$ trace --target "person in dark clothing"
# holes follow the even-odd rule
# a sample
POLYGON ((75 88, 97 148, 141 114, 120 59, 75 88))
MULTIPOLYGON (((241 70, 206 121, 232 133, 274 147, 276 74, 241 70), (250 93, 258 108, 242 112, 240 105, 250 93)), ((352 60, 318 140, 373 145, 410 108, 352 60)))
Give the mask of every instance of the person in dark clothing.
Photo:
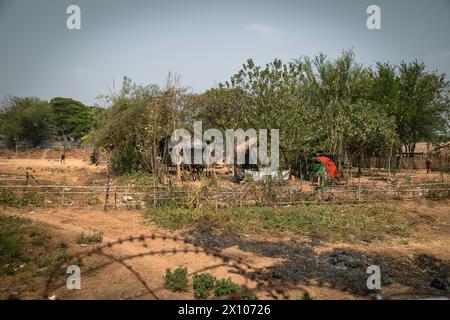
POLYGON ((426 166, 427 174, 431 172, 432 167, 432 163, 430 159, 427 159, 425 165, 426 163, 426 166))
POLYGON ((65 151, 62 151, 61 153, 60 160, 61 164, 65 164, 65 151))

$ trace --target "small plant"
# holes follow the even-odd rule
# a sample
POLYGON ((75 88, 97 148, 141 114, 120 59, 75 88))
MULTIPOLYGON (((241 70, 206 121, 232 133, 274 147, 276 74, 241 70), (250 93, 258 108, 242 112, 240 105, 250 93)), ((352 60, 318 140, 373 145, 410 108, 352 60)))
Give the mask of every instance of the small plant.
POLYGON ((58 254, 56 258, 59 261, 66 261, 73 257, 73 254, 67 250, 62 251, 64 252, 58 254))
POLYGON ((242 295, 242 300, 259 300, 258 294, 257 296, 255 293, 251 292, 247 293, 246 293, 242 295))
POLYGON ((101 243, 103 239, 103 237, 101 233, 97 232, 86 234, 83 232, 81 232, 77 237, 77 238, 76 242, 79 244, 84 244, 101 243))
POLYGON ((197 298, 201 298, 206 299, 214 288, 217 280, 215 277, 208 273, 203 273, 205 274, 194 275, 193 280, 194 296, 197 298))
POLYGON ((50 262, 50 258, 46 257, 44 257, 40 256, 39 258, 38 256, 37 263, 38 267, 41 269, 45 268, 49 266, 51 261, 50 262))
POLYGON ((67 243, 65 241, 61 240, 59 243, 59 247, 63 249, 67 249, 68 247, 67 243))
POLYGON ((3 265, 3 270, 1 270, 0 275, 4 274, 5 275, 13 275, 17 272, 16 271, 12 265, 8 264, 4 266, 3 265))
POLYGON ((314 297, 307 292, 305 292, 301 295, 300 299, 301 297, 301 300, 314 300, 314 297))
POLYGON ((251 173, 246 172, 244 178, 244 182, 249 183, 254 181, 253 176, 251 173))
POLYGON ((167 270, 166 268, 166 274, 164 278, 166 288, 167 288, 173 292, 178 292, 186 290, 188 286, 187 269, 188 268, 178 268, 173 271, 173 273, 169 267, 167 270))
POLYGON ((229 278, 230 279, 222 279, 217 281, 215 287, 215 294, 216 296, 220 296, 229 295, 237 292, 240 290, 240 286, 229 278))

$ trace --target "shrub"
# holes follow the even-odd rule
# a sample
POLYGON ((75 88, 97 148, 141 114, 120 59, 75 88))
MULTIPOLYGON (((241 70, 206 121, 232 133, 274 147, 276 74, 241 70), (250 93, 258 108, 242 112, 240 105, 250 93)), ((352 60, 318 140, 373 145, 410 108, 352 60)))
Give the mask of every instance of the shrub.
POLYGON ((221 279, 216 282, 215 289, 215 294, 216 296, 220 296, 229 295, 237 292, 240 290, 240 286, 238 284, 234 282, 230 279, 221 279))
POLYGON ((249 292, 251 293, 246 293, 242 295, 242 300, 259 300, 258 294, 257 296, 255 293, 249 292))
POLYGON ((301 296, 301 300, 314 300, 314 297, 310 294, 308 292, 304 292, 301 296))
POLYGON ((178 292, 186 290, 188 286, 187 269, 188 268, 178 268, 173 271, 173 273, 169 267, 167 270, 166 268, 166 274, 164 278, 166 288, 167 288, 173 292, 178 292))
POLYGON ((210 293, 214 288, 217 280, 215 277, 208 273, 203 273, 205 274, 194 275, 193 280, 194 296, 197 298, 202 298, 204 299, 208 297, 210 293))

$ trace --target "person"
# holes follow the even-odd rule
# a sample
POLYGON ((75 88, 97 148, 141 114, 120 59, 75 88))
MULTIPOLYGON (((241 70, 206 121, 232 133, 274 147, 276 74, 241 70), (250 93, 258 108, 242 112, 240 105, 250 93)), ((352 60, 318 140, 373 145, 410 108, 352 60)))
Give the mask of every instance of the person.
POLYGON ((431 172, 432 167, 432 163, 430 159, 427 159, 425 165, 426 163, 426 166, 427 174, 431 172))
POLYGON ((65 151, 64 149, 61 153, 60 160, 61 164, 63 164, 64 163, 65 165, 65 151))

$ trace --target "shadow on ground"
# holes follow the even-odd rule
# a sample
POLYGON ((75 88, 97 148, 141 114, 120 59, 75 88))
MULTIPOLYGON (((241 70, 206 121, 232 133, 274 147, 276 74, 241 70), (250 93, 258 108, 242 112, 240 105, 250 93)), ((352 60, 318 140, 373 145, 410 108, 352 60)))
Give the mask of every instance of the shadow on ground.
POLYGON ((319 239, 308 242, 297 241, 279 242, 249 241, 232 234, 215 234, 211 227, 189 232, 188 235, 204 246, 216 249, 223 249, 233 246, 237 246, 243 251, 254 253, 261 256, 275 258, 283 258, 283 261, 267 268, 273 279, 287 281, 296 281, 306 284, 313 280, 323 283, 328 283, 333 287, 349 293, 361 296, 373 295, 373 291, 368 290, 366 283, 369 276, 366 272, 368 266, 375 265, 380 266, 381 274, 382 288, 388 288, 394 284, 399 284, 414 290, 429 290, 440 291, 444 294, 448 294, 450 277, 450 262, 441 260, 429 254, 416 254, 412 258, 400 255, 393 256, 376 253, 367 253, 351 249, 337 249, 317 254, 313 249, 321 245, 319 239))

